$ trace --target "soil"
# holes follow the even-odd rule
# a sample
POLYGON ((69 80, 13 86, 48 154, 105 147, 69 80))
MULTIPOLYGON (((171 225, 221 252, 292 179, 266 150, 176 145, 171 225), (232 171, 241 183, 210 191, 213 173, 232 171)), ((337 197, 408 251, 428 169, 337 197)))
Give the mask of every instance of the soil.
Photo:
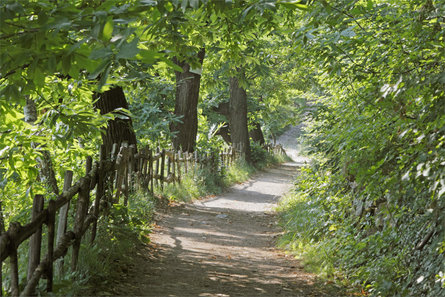
MULTIPOLYGON (((267 169, 243 184, 236 185, 220 196, 200 200, 190 204, 183 204, 169 207, 163 212, 156 215, 156 223, 151 239, 151 243, 143 249, 135 256, 134 263, 119 284, 112 289, 113 294, 131 296, 344 296, 336 287, 327 285, 317 280, 316 276, 304 271, 302 263, 283 251, 276 248, 276 243, 282 231, 277 223, 278 219, 274 209, 280 197, 291 188, 293 177, 297 172, 299 164, 307 160, 299 159, 294 162, 267 169)), ((291 132, 282 137, 295 138, 291 132)))

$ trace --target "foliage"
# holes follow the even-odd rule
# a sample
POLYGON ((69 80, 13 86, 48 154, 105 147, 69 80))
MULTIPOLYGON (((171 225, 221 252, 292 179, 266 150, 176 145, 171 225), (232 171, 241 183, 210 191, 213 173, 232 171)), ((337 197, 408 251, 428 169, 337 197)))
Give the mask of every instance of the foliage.
POLYGON ((127 93, 130 104, 130 111, 132 116, 133 126, 139 143, 143 145, 168 147, 169 138, 171 140, 170 124, 181 120, 174 116, 173 112, 174 106, 174 83, 168 79, 163 79, 154 77, 144 83, 140 84, 132 90, 127 93))
POLYGON ((289 232, 284 241, 292 248, 313 256, 327 272, 332 273, 334 266, 354 283, 362 285, 374 296, 438 296, 443 294, 444 251, 445 175, 444 165, 445 93, 443 81, 445 62, 444 34, 445 28, 443 18, 445 7, 442 1, 348 1, 315 1, 309 12, 303 17, 300 28, 294 32, 298 49, 306 53, 300 63, 310 68, 314 87, 304 89, 309 98, 314 98, 307 110, 310 121, 308 125, 308 142, 314 157, 313 168, 305 170, 296 183, 296 194, 283 203, 285 224, 289 232))
POLYGON ((240 183, 247 180, 251 174, 255 173, 255 168, 244 160, 243 159, 239 159, 230 167, 228 169, 225 176, 224 181, 226 185, 228 185, 236 183, 240 183))

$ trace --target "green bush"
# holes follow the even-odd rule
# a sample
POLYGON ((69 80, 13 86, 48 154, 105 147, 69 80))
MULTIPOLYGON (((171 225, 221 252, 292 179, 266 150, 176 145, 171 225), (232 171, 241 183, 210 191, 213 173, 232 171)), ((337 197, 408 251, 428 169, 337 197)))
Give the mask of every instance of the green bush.
POLYGON ((311 270, 327 277, 345 277, 354 285, 364 286, 374 296, 438 296, 444 292, 443 272, 445 268, 444 231, 442 227, 434 224, 434 215, 428 211, 421 212, 413 206, 417 203, 413 200, 409 206, 389 205, 377 210, 373 204, 366 205, 360 215, 358 209, 362 207, 355 204, 357 194, 349 191, 347 182, 331 172, 316 171, 310 168, 304 168, 296 181, 294 192, 281 201, 280 209, 282 216, 282 223, 287 232, 280 241, 280 245, 287 248, 303 259, 311 270), (435 233, 422 249, 417 247, 425 238, 431 228, 435 228, 435 233))

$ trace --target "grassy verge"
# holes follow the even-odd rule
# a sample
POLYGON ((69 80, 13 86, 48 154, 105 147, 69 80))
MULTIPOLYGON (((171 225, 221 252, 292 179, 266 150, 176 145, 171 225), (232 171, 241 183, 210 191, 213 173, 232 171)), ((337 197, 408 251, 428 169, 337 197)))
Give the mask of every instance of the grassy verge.
POLYGON ((362 290, 371 296, 442 296, 445 288, 440 275, 444 265, 443 233, 438 227, 436 237, 431 237, 430 242, 420 251, 415 247, 423 238, 418 230, 427 224, 419 214, 414 221, 413 210, 405 208, 402 214, 398 208, 382 211, 370 204, 362 208, 354 203, 357 193, 348 190, 347 185, 339 174, 307 167, 302 169, 295 183, 294 191, 282 200, 278 209, 281 216, 281 222, 285 232, 279 244, 304 262, 306 269, 340 285, 349 287, 357 292, 362 290))

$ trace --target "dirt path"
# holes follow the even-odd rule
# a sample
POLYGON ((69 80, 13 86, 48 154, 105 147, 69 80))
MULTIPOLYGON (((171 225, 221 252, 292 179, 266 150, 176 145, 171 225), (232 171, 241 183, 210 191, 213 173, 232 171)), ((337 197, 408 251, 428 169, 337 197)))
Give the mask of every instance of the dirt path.
POLYGON ((152 296, 340 296, 332 293, 332 289, 322 288, 316 284, 314 276, 303 271, 299 262, 274 247, 281 230, 277 225, 277 218, 273 211, 279 197, 290 189, 292 177, 297 171, 296 163, 289 163, 265 171, 255 176, 248 182, 235 186, 223 195, 210 199, 198 201, 193 204, 174 206, 156 218, 158 224, 152 235, 152 244, 135 259, 136 263, 118 288, 113 289, 114 293, 121 295, 152 296))

